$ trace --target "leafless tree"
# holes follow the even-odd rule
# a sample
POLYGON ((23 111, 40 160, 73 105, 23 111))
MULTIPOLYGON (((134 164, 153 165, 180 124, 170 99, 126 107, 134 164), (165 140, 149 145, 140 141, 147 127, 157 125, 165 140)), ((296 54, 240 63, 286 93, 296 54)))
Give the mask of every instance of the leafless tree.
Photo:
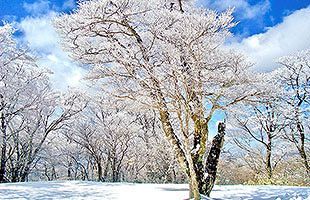
POLYGON ((63 40, 64 48, 70 52, 71 56, 81 62, 90 64, 94 67, 88 78, 99 81, 103 85, 102 89, 117 98, 133 102, 143 108, 156 110, 157 115, 160 119, 165 136, 170 143, 181 167, 189 177, 191 196, 196 199, 200 199, 200 194, 209 195, 213 185, 209 183, 208 163, 205 154, 208 135, 208 125, 215 111, 248 99, 257 94, 257 88, 255 84, 259 79, 247 69, 251 66, 241 55, 220 48, 229 32, 229 28, 234 26, 231 10, 221 14, 211 11, 196 9, 192 3, 181 2, 180 9, 171 9, 164 0, 156 1, 107 1, 81 3, 76 13, 60 16, 54 23, 63 40))

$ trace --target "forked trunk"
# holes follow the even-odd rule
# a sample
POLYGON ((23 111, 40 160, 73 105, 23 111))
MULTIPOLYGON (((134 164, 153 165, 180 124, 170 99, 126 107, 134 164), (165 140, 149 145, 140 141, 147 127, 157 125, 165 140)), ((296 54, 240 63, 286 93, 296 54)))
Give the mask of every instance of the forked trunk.
MULTIPOLYGON (((203 160, 201 159, 196 161, 195 164, 195 169, 196 174, 195 175, 197 178, 197 188, 194 188, 193 184, 190 188, 192 194, 195 189, 198 189, 199 193, 198 197, 190 196, 190 197, 195 199, 196 200, 200 199, 200 195, 208 196, 209 197, 212 190, 214 186, 216 178, 217 168, 220 154, 223 146, 225 131, 225 124, 223 123, 219 123, 218 128, 218 134, 213 138, 209 154, 208 155, 205 165, 203 164, 203 160)), ((191 181, 193 178, 191 175, 190 177, 191 181)))
MULTIPOLYGON (((207 124, 209 120, 207 119, 201 119, 194 117, 195 125, 195 134, 194 149, 192 149, 192 152, 188 152, 188 150, 181 141, 175 133, 171 122, 167 106, 163 95, 159 88, 156 92, 160 103, 159 105, 160 109, 158 110, 160 115, 160 120, 166 137, 172 146, 176 157, 181 167, 186 173, 189 179, 190 197, 196 200, 201 199, 200 194, 204 195, 209 196, 212 189, 214 185, 218 161, 218 160, 223 143, 224 139, 225 123, 220 123, 218 127, 218 134, 214 138, 212 142, 212 146, 207 160, 207 164, 204 165, 204 161, 203 156, 205 152, 206 141, 208 136, 208 128, 207 124)), ((154 80, 154 85, 160 88, 158 82, 154 80)))

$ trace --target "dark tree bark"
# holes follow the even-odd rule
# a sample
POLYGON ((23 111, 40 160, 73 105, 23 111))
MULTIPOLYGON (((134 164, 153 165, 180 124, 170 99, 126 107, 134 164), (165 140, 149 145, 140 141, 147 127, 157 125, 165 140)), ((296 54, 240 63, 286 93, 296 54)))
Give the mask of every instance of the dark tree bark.
POLYGON ((56 171, 55 166, 52 166, 52 180, 57 180, 57 175, 56 171))
POLYGON ((103 176, 102 178, 103 171, 101 163, 101 160, 97 160, 98 175, 98 181, 103 181, 103 176))
POLYGON ((20 147, 19 140, 19 133, 17 132, 18 133, 14 133, 14 136, 13 134, 15 148, 16 160, 15 167, 13 163, 12 162, 11 177, 11 182, 18 182, 20 177, 19 177, 21 165, 21 155, 19 145, 20 147))
POLYGON ((300 152, 300 155, 303 161, 303 163, 304 165, 308 176, 310 177, 310 167, 308 163, 307 156, 305 151, 303 147, 299 152, 300 152))
POLYGON ((7 142, 6 127, 7 129, 5 115, 3 108, 4 110, 4 103, 2 94, 0 94, 1 104, 1 124, 2 142, 1 153, 0 170, 0 183, 6 182, 5 178, 6 168, 6 156, 7 142))
POLYGON ((271 162, 272 152, 271 138, 271 134, 269 132, 268 135, 268 141, 266 147, 267 152, 266 153, 266 161, 265 159, 267 174, 268 179, 271 179, 272 177, 272 173, 273 171, 271 162))
POLYGON ((24 171, 21 176, 21 182, 26 182, 28 179, 28 177, 30 173, 30 166, 27 165, 24 170, 24 171))
POLYGON ((308 162, 307 155, 305 149, 305 137, 304 128, 301 122, 301 120, 299 120, 299 116, 297 114, 297 125, 296 125, 298 133, 299 133, 299 138, 300 142, 299 143, 295 143, 299 152, 301 159, 302 157, 303 163, 304 165, 308 176, 310 176, 310 167, 308 162), (297 144, 301 143, 300 144, 300 145, 297 144))
POLYGON ((50 180, 51 182, 51 178, 48 171, 48 167, 45 163, 44 166, 44 174, 49 182, 50 180))
POLYGON ((204 154, 205 148, 199 148, 201 147, 205 147, 206 145, 206 138, 208 134, 208 120, 202 119, 196 119, 195 122, 194 138, 194 142, 192 152, 193 152, 191 156, 192 156, 193 161, 197 180, 198 184, 198 189, 200 194, 203 194, 204 178, 205 165, 204 164, 204 154), (200 137, 202 136, 206 136, 204 138, 200 137), (199 150, 204 152, 198 152, 199 150))
POLYGON ((218 134, 214 137, 212 141, 212 145, 206 161, 205 174, 204 173, 205 180, 201 183, 202 185, 198 188, 201 188, 200 194, 201 194, 205 195, 209 197, 215 183, 217 170, 219 159, 220 154, 223 146, 225 133, 225 124, 221 122, 218 126, 218 134))
POLYGON ((72 163, 70 160, 68 165, 67 172, 67 176, 69 180, 72 180, 72 173, 71 175, 72 167, 72 163))
POLYGON ((106 181, 108 178, 108 172, 110 164, 109 160, 110 158, 110 154, 108 151, 108 158, 105 164, 105 168, 104 172, 103 177, 104 180, 102 181, 106 181))
POLYGON ((117 174, 116 163, 117 161, 115 153, 115 150, 113 150, 113 155, 111 161, 112 178, 112 182, 116 182, 118 181, 117 174))
POLYGON ((182 4, 182 0, 178 0, 179 8, 182 13, 184 12, 183 5, 182 4))

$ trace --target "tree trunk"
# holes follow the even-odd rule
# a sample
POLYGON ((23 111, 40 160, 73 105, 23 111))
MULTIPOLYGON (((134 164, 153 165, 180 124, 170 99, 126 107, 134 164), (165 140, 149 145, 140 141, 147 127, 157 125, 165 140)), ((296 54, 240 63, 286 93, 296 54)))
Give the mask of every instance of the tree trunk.
POLYGON ((162 103, 162 107, 164 108, 159 110, 160 116, 160 120, 162 124, 165 135, 168 140, 172 146, 176 157, 181 167, 186 173, 189 179, 190 198, 194 198, 196 200, 200 199, 199 191, 198 186, 196 174, 193 161, 192 162, 192 158, 188 158, 192 155, 189 155, 187 159, 186 156, 183 146, 180 141, 178 137, 175 134, 172 125, 170 121, 169 112, 163 100, 162 103))
POLYGON ((213 138, 211 148, 206 161, 205 166, 203 162, 203 157, 200 157, 197 152, 197 154, 192 154, 193 162, 194 162, 195 170, 194 169, 195 175, 191 174, 189 175, 190 179, 190 198, 194 198, 196 200, 201 199, 200 195, 204 195, 209 197, 215 183, 216 177, 217 168, 220 154, 223 146, 225 131, 225 125, 224 123, 220 123, 218 127, 218 134, 213 138), (196 181, 197 185, 191 183, 195 183, 196 181), (196 194, 193 192, 198 191, 196 194))
POLYGON ((17 166, 12 169, 11 182, 18 182, 19 180, 19 176, 18 178, 19 174, 19 170, 17 166))
POLYGON ((44 166, 44 175, 46 176, 47 180, 47 181, 51 181, 51 179, 49 175, 48 168, 48 167, 45 163, 44 166))
POLYGON ((52 166, 52 180, 57 180, 57 176, 55 166, 52 166))
POLYGON ((206 149, 206 143, 208 135, 208 120, 204 119, 196 119, 195 122, 194 137, 194 141, 193 148, 191 152, 191 156, 194 164, 194 168, 195 170, 199 193, 202 194, 203 189, 204 173, 204 157, 206 149))
MULTIPOLYGON (((6 182, 5 178, 6 168, 6 157, 7 141, 6 128, 5 115, 3 111, 1 113, 1 123, 2 141, 1 153, 0 170, 0 183, 6 182)), ((0 95, 1 95, 0 97, 2 97, 1 93, 0 95)), ((3 102, 2 103, 3 105, 3 102)))
POLYGON ((103 174, 102 167, 100 159, 98 162, 97 160, 98 174, 98 181, 103 181, 102 174, 103 174))
MULTIPOLYGON (((297 108, 296 112, 295 110, 296 116, 296 123, 297 121, 296 127, 299 134, 299 137, 300 141, 295 143, 296 146, 299 152, 300 156, 301 157, 305 168, 307 173, 307 176, 310 176, 310 167, 307 159, 307 155, 305 149, 305 136, 304 127, 301 120, 300 121, 299 108, 297 108), (300 146, 299 144, 300 142, 300 146)), ((297 105, 300 106, 302 102, 301 102, 297 105)))
POLYGON ((67 171, 67 176, 68 180, 72 180, 71 175, 71 168, 68 168, 67 171))
POLYGON ((192 160, 188 159, 189 161, 189 179, 190 198, 194 198, 195 200, 199 200, 200 198, 199 183, 197 173, 195 170, 194 164, 192 160))
POLYGON ((307 176, 310 177, 310 167, 308 162, 306 153, 304 147, 304 145, 303 148, 301 148, 299 149, 299 153, 302 159, 304 166, 306 170, 307 176))
POLYGON ((70 160, 68 165, 67 172, 67 178, 70 180, 72 180, 72 176, 71 172, 72 168, 72 163, 70 160))
POLYGON ((21 182, 25 182, 29 179, 28 178, 30 171, 30 164, 28 167, 28 164, 25 168, 23 173, 22 174, 21 178, 21 182))
POLYGON ((185 153, 181 143, 178 137, 175 135, 174 130, 170 121, 170 119, 169 114, 165 105, 163 105, 163 109, 159 110, 160 114, 160 120, 162 124, 163 129, 166 137, 172 146, 177 159, 182 169, 188 169, 188 163, 186 159, 185 153))
POLYGON ((213 188, 215 181, 218 161, 223 144, 224 140, 225 124, 221 122, 218 127, 218 134, 213 138, 211 149, 208 156, 205 166, 203 157, 205 150, 205 142, 207 135, 208 128, 207 124, 208 120, 203 121, 199 120, 195 126, 195 132, 197 132, 197 138, 195 135, 194 142, 194 149, 192 149, 192 154, 186 157, 184 149, 179 140, 176 136, 173 129, 169 118, 169 114, 166 110, 165 106, 163 106, 164 110, 160 110, 160 119, 162 123, 165 134, 168 139, 174 148, 174 151, 181 167, 185 170, 188 176, 189 180, 190 198, 197 200, 201 199, 200 194, 208 196, 213 188))
MULTIPOLYGON (((28 177, 30 173, 31 169, 31 166, 33 162, 33 157, 32 159, 31 152, 33 151, 29 150, 27 161, 25 165, 24 169, 21 174, 21 182, 25 182, 28 181, 28 177)), ((31 147, 30 149, 32 149, 31 147)))
POLYGON ((203 176, 204 180, 198 183, 202 184, 199 186, 200 190, 200 194, 205 195, 209 197, 212 190, 214 186, 216 178, 217 169, 219 158, 223 145, 224 141, 225 129, 225 124, 221 122, 218 126, 218 134, 213 138, 211 148, 207 158, 204 175, 203 176))
POLYGON ((305 135, 303 126, 298 117, 297 124, 297 129, 299 133, 300 140, 300 144, 301 142, 299 149, 298 147, 299 153, 303 161, 303 163, 304 165, 308 176, 310 176, 310 169, 305 150, 305 135))
POLYGON ((116 166, 117 164, 116 151, 114 148, 112 151, 112 154, 111 166, 112 174, 112 182, 117 182, 117 173, 116 166))
POLYGON ((109 167, 110 161, 109 163, 110 157, 110 153, 108 153, 108 156, 107 161, 105 165, 105 170, 104 171, 103 178, 104 180, 102 181, 107 181, 108 179, 108 173, 109 167))
POLYGON ((272 178, 272 172, 271 157, 271 142, 270 140, 267 144, 266 161, 265 159, 266 164, 267 176, 269 180, 272 178))

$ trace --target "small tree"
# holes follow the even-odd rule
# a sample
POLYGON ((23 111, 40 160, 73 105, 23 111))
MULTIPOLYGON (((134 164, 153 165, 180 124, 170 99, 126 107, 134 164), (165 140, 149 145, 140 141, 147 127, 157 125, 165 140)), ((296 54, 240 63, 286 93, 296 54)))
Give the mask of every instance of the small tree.
POLYGON ((234 128, 230 131, 233 132, 232 140, 235 145, 245 152, 244 160, 257 174, 263 172, 270 181, 272 178, 273 172, 280 161, 281 161, 288 152, 281 153, 280 148, 278 147, 283 147, 279 139, 285 126, 285 119, 279 105, 279 100, 273 97, 258 98, 257 102, 240 106, 231 113, 231 123, 234 128))
POLYGON ((293 144, 297 149, 301 158, 307 173, 310 177, 310 165, 309 165, 307 152, 309 137, 309 130, 310 102, 310 50, 306 50, 297 53, 293 55, 280 58, 279 62, 282 66, 282 68, 278 70, 279 79, 282 84, 283 89, 286 93, 281 97, 284 102, 283 108, 284 107, 283 113, 285 113, 286 117, 287 125, 285 131, 284 137, 293 144))
POLYGON ((97 176, 97 181, 104 181, 109 180, 107 176, 110 175, 113 182, 117 182, 121 180, 121 169, 128 153, 133 146, 132 142, 136 136, 138 129, 134 122, 135 118, 127 113, 124 105, 120 105, 116 102, 112 102, 100 100, 100 97, 90 101, 84 112, 80 113, 79 118, 71 125, 75 128, 70 128, 64 132, 64 135, 71 141, 79 145, 79 147, 85 150, 93 159, 96 164, 98 178, 97 176))
POLYGON ((255 75, 249 72, 249 65, 241 55, 220 48, 229 33, 228 29, 235 25, 230 10, 224 13, 218 14, 216 12, 195 7, 193 2, 189 1, 168 2, 164 0, 151 0, 145 1, 123 0, 117 1, 104 0, 82 2, 74 13, 58 17, 54 23, 63 40, 63 45, 73 58, 94 67, 89 76, 90 79, 99 80, 103 85, 102 89, 118 98, 139 103, 140 108, 151 108, 157 111, 157 115, 161 122, 164 134, 174 150, 175 155, 181 167, 189 177, 191 196, 196 199, 200 199, 200 194, 209 195, 213 186, 214 173, 208 173, 208 162, 205 156, 209 130, 208 125, 216 110, 225 109, 229 106, 249 98, 257 93, 257 88, 254 84, 257 80, 255 75))
POLYGON ((62 95, 53 91, 50 85, 49 78, 49 72, 44 69, 40 68, 36 65, 36 59, 28 52, 26 48, 20 47, 13 38, 14 29, 9 25, 0 27, 0 122, 1 120, 0 132, 2 140, 1 145, 0 182, 13 181, 11 182, 22 181, 26 181, 31 170, 39 158, 39 155, 50 133, 59 129, 73 116, 82 110, 84 105, 80 103, 81 95, 74 93, 70 93, 62 95))
POLYGON ((8 178, 4 178, 7 173, 7 162, 14 155, 17 160, 20 156, 19 151, 19 136, 22 131, 24 131, 26 117, 23 116, 28 111, 33 110, 35 106, 41 102, 41 99, 45 97, 49 90, 47 72, 36 67, 35 60, 26 49, 18 46, 13 38, 14 29, 8 24, 0 28, 0 111, 1 123, 0 131, 2 140, 1 153, 0 182, 8 181, 8 178), (7 146, 13 144, 13 150, 8 152, 7 146), (12 139, 9 138, 13 138, 13 142, 9 143, 12 139), (13 154, 18 151, 16 155, 13 154))
POLYGON ((56 95, 47 94, 43 100, 38 104, 29 112, 24 114, 26 119, 24 128, 25 130, 21 132, 24 136, 23 140, 19 144, 24 152, 22 152, 23 157, 20 158, 19 163, 20 168, 16 168, 19 170, 20 177, 19 181, 25 181, 27 180, 32 168, 36 165, 37 161, 40 160, 41 155, 40 154, 44 148, 49 136, 53 133, 62 129, 69 124, 70 120, 73 120, 73 117, 83 110, 86 106, 86 102, 82 94, 76 91, 70 92, 60 96, 56 95))

